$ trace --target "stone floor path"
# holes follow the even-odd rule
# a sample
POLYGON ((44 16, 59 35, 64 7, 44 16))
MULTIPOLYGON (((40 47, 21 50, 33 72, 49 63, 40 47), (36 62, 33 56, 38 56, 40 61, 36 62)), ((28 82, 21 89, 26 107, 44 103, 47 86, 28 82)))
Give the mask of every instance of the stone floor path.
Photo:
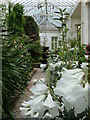
POLYGON ((21 104, 23 101, 27 101, 30 100, 30 96, 33 94, 30 92, 30 87, 34 84, 33 81, 35 79, 39 79, 45 77, 45 75, 41 70, 40 68, 34 68, 34 70, 35 74, 31 76, 33 77, 31 79, 28 83, 28 85, 27 89, 24 90, 23 95, 20 95, 19 99, 15 102, 15 107, 14 111, 16 120, 19 118, 23 118, 23 117, 19 109, 20 106, 21 108, 21 104))

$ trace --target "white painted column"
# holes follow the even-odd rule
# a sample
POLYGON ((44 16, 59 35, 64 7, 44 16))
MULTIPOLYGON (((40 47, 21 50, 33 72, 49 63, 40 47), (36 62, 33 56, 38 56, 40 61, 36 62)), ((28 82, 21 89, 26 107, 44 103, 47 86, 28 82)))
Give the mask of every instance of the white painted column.
POLYGON ((81 44, 87 44, 88 42, 88 3, 87 5, 84 1, 82 2, 81 3, 81 44))
POLYGON ((88 5, 88 43, 90 43, 90 2, 88 5))

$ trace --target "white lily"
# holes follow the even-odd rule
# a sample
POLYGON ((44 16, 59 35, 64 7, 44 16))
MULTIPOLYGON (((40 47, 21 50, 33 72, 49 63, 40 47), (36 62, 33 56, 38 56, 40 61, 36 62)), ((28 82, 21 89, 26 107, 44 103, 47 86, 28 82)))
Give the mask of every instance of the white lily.
POLYGON ((25 116, 31 115, 29 116, 33 117, 34 116, 34 112, 31 110, 27 112, 26 111, 25 116))
POLYGON ((31 100, 26 102, 26 101, 22 103, 22 106, 27 107, 31 106, 29 107, 33 108, 36 106, 39 106, 40 102, 44 100, 45 96, 46 95, 41 95, 31 100))
POLYGON ((69 92, 72 91, 73 87, 78 87, 76 86, 81 87, 81 85, 77 83, 75 82, 77 81, 72 80, 72 83, 71 81, 65 82, 67 81, 62 78, 60 81, 59 80, 55 89, 54 88, 54 92, 56 95, 63 96, 65 99, 67 97, 69 92))
POLYGON ((50 68, 50 72, 51 71, 55 70, 55 64, 51 63, 49 64, 50 68))
POLYGON ((51 117, 55 118, 53 117, 59 116, 59 111, 60 107, 56 101, 53 101, 51 94, 49 93, 46 99, 42 104, 46 107, 46 110, 47 108, 51 116, 51 117))
POLYGON ((30 108, 28 108, 20 107, 19 109, 21 112, 21 114, 25 115, 28 111, 30 108))
POLYGON ((64 70, 62 73, 62 77, 64 80, 62 81, 70 82, 68 81, 73 82, 81 83, 81 75, 82 77, 84 73, 82 69, 77 69, 67 70, 65 67, 64 70))
POLYGON ((47 64, 40 64, 40 67, 43 71, 45 69, 46 65, 47 64))
POLYGON ((66 101, 70 103, 72 106, 73 108, 74 106, 75 114, 83 113, 81 112, 85 111, 85 109, 89 107, 88 102, 88 87, 87 86, 89 85, 86 85, 84 89, 82 87, 74 88, 73 89, 68 95, 68 98, 66 98, 66 101))
POLYGON ((45 83, 46 81, 46 79, 44 78, 40 78, 42 79, 38 80, 38 82, 45 83))
POLYGON ((40 82, 38 82, 38 83, 30 88, 30 91, 35 95, 40 95, 46 92, 48 88, 44 83, 40 82))
POLYGON ((37 112, 34 116, 35 118, 39 117, 39 112, 37 112))
POLYGON ((54 116, 50 115, 52 114, 46 113, 43 118, 52 118, 54 116))
POLYGON ((55 104, 53 100, 52 101, 52 97, 50 93, 49 93, 47 98, 46 99, 44 103, 43 101, 43 105, 47 107, 51 108, 55 107, 55 104))
POLYGON ((88 60, 89 55, 84 55, 87 60, 88 60))
POLYGON ((63 62, 61 61, 60 61, 56 63, 55 66, 60 67, 63 62))
POLYGON ((83 68, 85 71, 87 68, 88 63, 82 63, 81 68, 83 68))
POLYGON ((63 73, 62 71, 62 76, 61 80, 58 81, 57 84, 56 88, 54 89, 54 93, 59 96, 63 96, 63 101, 66 108, 68 110, 72 109, 74 106, 75 114, 78 114, 84 111, 88 106, 88 86, 87 88, 88 84, 87 86, 88 82, 85 87, 84 89, 81 85, 81 81, 82 77, 84 74, 83 70, 81 69, 76 69, 70 70, 64 69, 63 73))

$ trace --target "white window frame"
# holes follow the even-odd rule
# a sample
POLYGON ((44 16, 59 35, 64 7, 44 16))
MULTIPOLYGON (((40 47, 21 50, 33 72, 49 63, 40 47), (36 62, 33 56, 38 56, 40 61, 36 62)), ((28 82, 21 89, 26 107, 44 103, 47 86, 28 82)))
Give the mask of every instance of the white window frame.
POLYGON ((55 49, 58 47, 58 36, 51 36, 51 48, 53 51, 55 49), (55 45, 55 41, 57 39, 57 42, 56 42, 57 44, 55 45), (53 47, 52 47, 52 41, 53 41, 53 47), (57 46, 56 45, 57 45, 57 46))

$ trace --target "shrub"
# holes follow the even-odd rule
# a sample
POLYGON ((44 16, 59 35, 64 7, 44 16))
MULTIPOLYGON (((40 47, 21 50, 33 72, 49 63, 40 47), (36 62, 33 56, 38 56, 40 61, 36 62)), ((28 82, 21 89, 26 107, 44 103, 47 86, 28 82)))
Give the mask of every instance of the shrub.
POLYGON ((25 32, 25 34, 29 36, 31 39, 35 41, 35 40, 39 40, 40 39, 39 36, 39 28, 36 22, 33 17, 29 16, 25 16, 25 18, 26 22, 24 26, 25 32))
POLYGON ((12 8, 10 3, 9 6, 9 14, 7 16, 7 23, 8 29, 14 33, 15 34, 22 35, 23 32, 24 34, 24 31, 25 19, 23 13, 24 9, 23 11, 23 6, 18 4, 18 3, 13 7, 12 8))
POLYGON ((70 44, 71 48, 72 48, 76 46, 77 46, 77 40, 75 38, 74 40, 70 40, 70 44))
MULTIPOLYGON (((18 96, 18 92, 21 93, 22 93, 23 89, 27 86, 27 81, 31 80, 30 79, 29 73, 31 70, 31 59, 30 52, 29 54, 27 50, 29 46, 29 45, 25 43, 27 38, 24 36, 20 37, 14 36, 13 37, 9 37, 8 39, 3 41, 2 62, 2 85, 3 83, 2 91, 3 91, 2 93, 3 97, 2 95, 3 101, 3 112, 6 116, 6 119, 10 118, 12 114, 12 110, 14 105, 13 103, 15 98, 16 97, 18 96)), ((4 115, 3 117, 5 117, 4 115)))

